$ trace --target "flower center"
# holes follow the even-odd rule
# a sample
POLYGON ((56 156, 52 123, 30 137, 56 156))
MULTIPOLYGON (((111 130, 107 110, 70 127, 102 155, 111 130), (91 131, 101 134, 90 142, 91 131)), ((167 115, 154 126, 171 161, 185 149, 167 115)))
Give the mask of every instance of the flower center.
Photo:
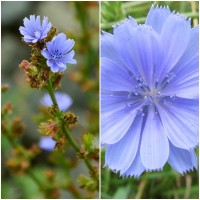
POLYGON ((158 112, 156 105, 160 103, 163 104, 172 104, 175 99, 175 95, 162 95, 162 91, 176 75, 172 72, 168 72, 165 76, 163 80, 159 83, 158 79, 155 75, 154 78, 154 82, 153 87, 147 85, 142 77, 141 73, 140 75, 139 73, 131 77, 137 82, 137 84, 134 90, 134 91, 129 92, 127 99, 129 99, 128 103, 125 104, 129 107, 134 106, 136 101, 144 102, 141 108, 137 110, 137 114, 141 116, 145 116, 151 106, 154 110, 156 115, 158 112))
POLYGON ((62 52, 61 54, 60 51, 56 49, 51 55, 51 60, 55 61, 56 60, 61 59, 63 55, 62 56, 62 52))
POLYGON ((35 32, 35 36, 38 40, 41 36, 41 33, 38 31, 35 32))

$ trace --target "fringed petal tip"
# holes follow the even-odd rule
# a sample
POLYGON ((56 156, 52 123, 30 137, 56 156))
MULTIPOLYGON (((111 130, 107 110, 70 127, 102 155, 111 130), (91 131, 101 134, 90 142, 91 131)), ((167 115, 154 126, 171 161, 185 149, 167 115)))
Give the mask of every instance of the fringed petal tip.
POLYGON ((101 32, 101 36, 102 38, 108 36, 112 36, 112 34, 108 32, 102 30, 101 32))
POLYGON ((135 26, 137 26, 137 22, 133 19, 135 18, 132 18, 130 15, 129 17, 117 23, 112 26, 114 30, 112 31, 115 32, 115 29, 120 28, 124 26, 132 26, 130 27, 135 26))
POLYGON ((179 17, 180 20, 185 20, 190 26, 191 24, 191 18, 188 18, 180 13, 175 11, 176 10, 172 11, 171 15, 172 14, 177 16, 178 17, 179 17))
POLYGON ((159 6, 158 4, 154 5, 156 4, 152 4, 151 9, 155 9, 153 10, 158 9, 160 9, 165 10, 165 9, 170 11, 168 4, 167 6, 163 6, 161 5, 159 6))
POLYGON ((120 177, 124 178, 122 179, 135 178, 133 179, 139 180, 139 178, 141 174, 126 174, 126 172, 121 174, 120 172, 120 177))
POLYGON ((195 167, 194 165, 192 168, 188 169, 184 170, 186 171, 178 172, 183 176, 184 176, 188 173, 193 172, 191 171, 197 170, 197 166, 195 167))
POLYGON ((159 168, 157 169, 147 169, 144 171, 149 172, 156 172, 154 171, 158 172, 163 170, 163 168, 159 168))

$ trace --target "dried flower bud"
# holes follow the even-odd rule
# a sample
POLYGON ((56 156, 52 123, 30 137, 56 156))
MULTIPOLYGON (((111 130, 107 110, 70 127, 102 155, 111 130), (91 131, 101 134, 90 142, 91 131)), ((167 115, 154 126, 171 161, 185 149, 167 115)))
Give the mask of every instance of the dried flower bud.
POLYGON ((18 117, 14 119, 12 123, 12 132, 13 136, 18 137, 22 134, 25 129, 25 127, 22 123, 22 121, 21 117, 18 117))
POLYGON ((55 77, 52 83, 53 88, 56 89, 60 87, 60 85, 62 78, 64 74, 60 72, 59 72, 55 74, 55 77))
POLYGON ((44 122, 40 123, 39 127, 39 131, 41 134, 51 136, 53 139, 55 135, 60 129, 57 124, 56 122, 51 119, 49 120, 47 121, 49 122, 44 122))
POLYGON ((78 121, 77 117, 73 114, 75 113, 70 112, 66 112, 68 113, 65 113, 64 117, 65 123, 66 121, 68 125, 75 125, 78 121))
POLYGON ((65 142, 65 137, 61 137, 61 139, 60 137, 55 146, 55 149, 60 150, 63 146, 65 142))
POLYGON ((30 62, 26 60, 23 60, 19 66, 19 68, 20 68, 25 71, 27 71, 28 70, 30 66, 30 62))

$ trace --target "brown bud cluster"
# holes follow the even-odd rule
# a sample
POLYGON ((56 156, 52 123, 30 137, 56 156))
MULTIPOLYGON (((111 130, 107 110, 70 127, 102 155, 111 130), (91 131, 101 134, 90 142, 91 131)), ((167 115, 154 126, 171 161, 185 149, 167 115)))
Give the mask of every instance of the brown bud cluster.
POLYGON ((34 145, 29 149, 25 149, 24 147, 20 146, 19 146, 14 149, 13 150, 11 158, 6 162, 7 167, 14 173, 16 174, 20 174, 25 173, 30 166, 31 165, 31 161, 34 157, 40 153, 38 146, 37 149, 38 149, 36 152, 36 146, 34 145))
POLYGON ((49 75, 50 71, 48 67, 44 67, 43 69, 39 70, 38 67, 31 62, 31 63, 26 60, 23 60, 21 64, 19 66, 24 72, 26 76, 26 79, 29 84, 32 88, 35 88, 40 89, 46 87, 47 83, 45 82, 49 79, 49 75))
POLYGON ((75 125, 78 121, 77 117, 73 114, 75 113, 69 112, 68 112, 64 114, 64 121, 67 122, 68 125, 75 125))
POLYGON ((11 127, 11 131, 13 136, 18 138, 20 136, 22 136, 20 135, 24 132, 25 128, 24 124, 22 122, 22 118, 20 117, 15 118, 12 122, 11 127))
POLYGON ((44 122, 40 123, 39 127, 39 131, 41 134, 51 136, 53 138, 54 138, 56 133, 60 131, 60 129, 56 122, 51 119, 50 119, 46 122, 44 122))
POLYGON ((55 149, 59 150, 64 146, 65 142, 65 137, 60 137, 62 138, 59 138, 55 146, 55 149))

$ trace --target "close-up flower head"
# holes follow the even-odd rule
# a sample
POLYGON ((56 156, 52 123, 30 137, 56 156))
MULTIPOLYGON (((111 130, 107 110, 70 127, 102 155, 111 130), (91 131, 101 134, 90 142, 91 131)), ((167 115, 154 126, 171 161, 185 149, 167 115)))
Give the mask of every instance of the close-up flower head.
POLYGON ((145 171, 158 171, 162 170, 165 164, 169 163, 173 169, 182 174, 197 168, 197 161, 194 149, 198 146, 198 112, 199 108, 198 101, 198 91, 199 41, 199 26, 191 27, 191 20, 178 13, 170 11, 169 7, 155 6, 153 4, 146 18, 145 24, 137 24, 135 20, 131 17, 122 22, 114 27, 113 34, 105 32, 102 33, 101 42, 101 141, 102 145, 107 147, 105 157, 105 165, 115 172, 119 171, 121 176, 129 176, 138 177, 145 171))
POLYGON ((19 31, 20 29, 20 32, 23 36, 23 40, 26 42, 31 43, 35 43, 42 40, 47 37, 47 35, 52 26, 51 23, 48 22, 48 17, 44 17, 44 18, 41 25, 41 23, 40 16, 35 17, 35 15, 31 15, 29 20, 26 16, 24 19, 24 26, 20 26, 19 31))
POLYGON ((46 44, 46 48, 42 50, 42 54, 47 60, 46 62, 48 67, 50 67, 52 72, 56 72, 60 71, 62 72, 66 70, 66 64, 76 64, 76 60, 74 59, 73 58, 75 53, 74 52, 72 49, 75 43, 74 40, 70 39, 67 39, 65 34, 61 33, 59 34, 53 38, 51 42, 47 42, 46 44))

